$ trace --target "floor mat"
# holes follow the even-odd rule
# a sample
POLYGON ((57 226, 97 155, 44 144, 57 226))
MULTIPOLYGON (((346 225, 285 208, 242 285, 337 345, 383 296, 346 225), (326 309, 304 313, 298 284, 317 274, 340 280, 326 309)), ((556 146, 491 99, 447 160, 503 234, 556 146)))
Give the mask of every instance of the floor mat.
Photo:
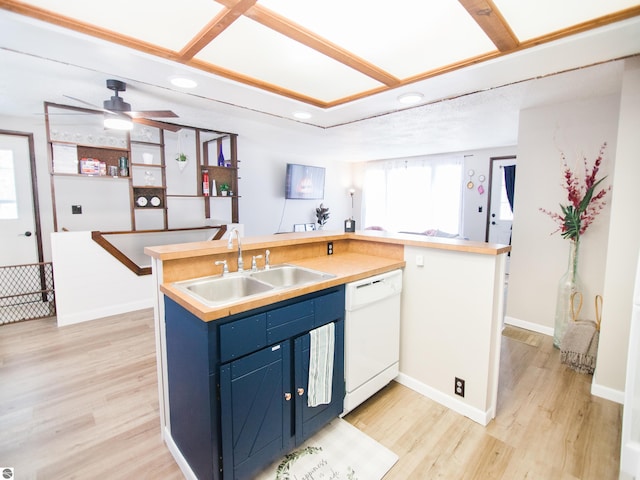
POLYGON ((258 476, 256 480, 334 479, 339 480, 380 480, 397 461, 398 456, 344 420, 337 418, 301 446, 272 465, 258 476))

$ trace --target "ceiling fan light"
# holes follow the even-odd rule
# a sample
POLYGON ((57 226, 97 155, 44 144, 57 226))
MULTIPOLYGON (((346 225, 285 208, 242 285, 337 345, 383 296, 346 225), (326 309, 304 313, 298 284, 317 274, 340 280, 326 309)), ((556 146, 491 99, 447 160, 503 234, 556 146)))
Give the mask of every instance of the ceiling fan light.
POLYGON ((105 128, 117 130, 132 130, 133 126, 132 120, 121 116, 107 114, 104 118, 104 122, 103 124, 105 128))
POLYGON ((401 103, 410 105, 411 104, 415 104, 421 101, 423 97, 423 94, 416 92, 409 92, 411 93, 407 93, 400 95, 397 100, 401 103))

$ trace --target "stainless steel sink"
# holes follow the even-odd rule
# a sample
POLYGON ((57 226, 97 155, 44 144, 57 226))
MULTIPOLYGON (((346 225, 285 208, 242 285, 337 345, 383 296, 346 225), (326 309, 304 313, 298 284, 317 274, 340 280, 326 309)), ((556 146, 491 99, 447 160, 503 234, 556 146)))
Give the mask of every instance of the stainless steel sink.
POLYGON ((248 276, 244 274, 232 274, 228 276, 208 277, 180 282, 177 282, 173 285, 180 290, 195 297, 197 299, 210 306, 218 306, 272 290, 274 287, 257 279, 248 276))
POLYGON ((267 270, 252 272, 238 272, 220 276, 212 276, 177 282, 173 284, 177 289, 189 295, 204 304, 213 307, 218 307, 274 290, 297 286, 334 278, 334 275, 286 264, 274 266, 267 270))
POLYGON ((308 269, 292 265, 284 264, 272 267, 268 270, 264 270, 250 273, 250 277, 264 282, 279 288, 296 286, 311 283, 336 277, 334 275, 308 269))

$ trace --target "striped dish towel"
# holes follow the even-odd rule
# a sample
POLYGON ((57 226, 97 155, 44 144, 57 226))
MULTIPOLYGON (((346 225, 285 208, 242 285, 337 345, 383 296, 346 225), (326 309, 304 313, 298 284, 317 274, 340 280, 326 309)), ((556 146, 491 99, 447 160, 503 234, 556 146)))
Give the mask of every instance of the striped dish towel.
POLYGON ((309 332, 310 336, 310 360, 309 364, 308 397, 308 407, 314 407, 331 402, 334 353, 334 323, 330 323, 309 332))

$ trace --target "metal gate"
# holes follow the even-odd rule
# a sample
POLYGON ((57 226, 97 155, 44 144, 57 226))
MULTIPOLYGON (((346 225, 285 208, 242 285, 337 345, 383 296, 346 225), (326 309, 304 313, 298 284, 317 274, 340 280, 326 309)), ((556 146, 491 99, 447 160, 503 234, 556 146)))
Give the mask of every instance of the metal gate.
POLYGON ((8 266, 0 266, 0 325, 25 320, 54 316, 56 312, 52 262, 8 266))

